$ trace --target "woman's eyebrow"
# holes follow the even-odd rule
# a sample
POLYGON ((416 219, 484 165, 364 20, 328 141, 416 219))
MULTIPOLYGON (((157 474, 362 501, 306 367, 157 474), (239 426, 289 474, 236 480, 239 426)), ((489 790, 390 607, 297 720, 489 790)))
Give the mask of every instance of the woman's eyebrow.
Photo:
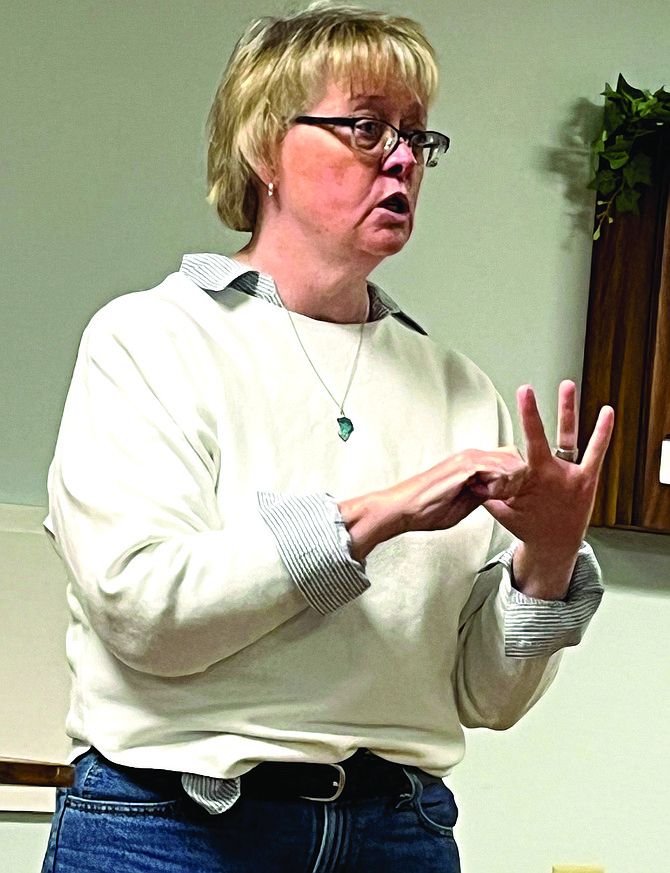
POLYGON ((351 96, 349 101, 352 107, 370 106, 376 109, 379 109, 381 104, 385 103, 385 98, 381 95, 356 94, 351 96))
POLYGON ((388 95, 380 94, 370 94, 366 92, 357 92, 351 94, 350 97, 353 101, 361 99, 375 101, 384 100, 388 99, 388 95))
MULTIPOLYGON (((384 104, 391 99, 388 95, 359 93, 351 95, 350 100, 352 107, 360 107, 361 105, 384 104)), ((421 126, 425 126, 425 111, 422 105, 417 102, 413 102, 408 106, 403 118, 421 126)), ((374 108, 381 108, 379 105, 374 108)))

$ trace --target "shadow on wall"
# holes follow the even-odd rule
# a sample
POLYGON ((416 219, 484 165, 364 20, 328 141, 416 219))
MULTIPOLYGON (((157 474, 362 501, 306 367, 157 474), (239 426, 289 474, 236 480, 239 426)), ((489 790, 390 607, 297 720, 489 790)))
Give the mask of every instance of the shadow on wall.
POLYGON ((591 149, 593 140, 598 134, 602 123, 603 107, 594 104, 584 98, 580 98, 572 105, 568 117, 558 130, 559 146, 552 148, 543 148, 538 151, 538 169, 559 179, 567 205, 566 210, 572 221, 571 233, 591 235, 593 231, 594 213, 594 192, 586 187, 594 175, 594 169, 591 149))

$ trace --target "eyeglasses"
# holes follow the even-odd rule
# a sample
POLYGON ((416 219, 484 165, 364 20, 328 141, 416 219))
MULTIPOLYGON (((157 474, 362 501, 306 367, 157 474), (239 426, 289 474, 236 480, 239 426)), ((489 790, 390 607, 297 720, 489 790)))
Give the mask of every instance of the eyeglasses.
POLYGON ((319 126, 349 127, 351 136, 351 145, 355 150, 384 160, 397 148, 401 140, 405 141, 412 150, 418 163, 430 167, 435 167, 440 156, 448 150, 450 143, 450 138, 439 132, 422 130, 402 131, 385 121, 370 117, 328 117, 298 116, 292 123, 319 126))

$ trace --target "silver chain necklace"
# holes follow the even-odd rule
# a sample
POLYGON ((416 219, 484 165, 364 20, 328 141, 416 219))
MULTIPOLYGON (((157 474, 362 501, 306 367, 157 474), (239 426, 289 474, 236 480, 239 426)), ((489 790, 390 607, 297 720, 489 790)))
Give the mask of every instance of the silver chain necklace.
POLYGON ((353 421, 344 413, 344 406, 351 387, 356 370, 363 340, 365 322, 361 323, 357 349, 352 363, 346 388, 342 401, 338 402, 318 372, 305 347, 298 332, 290 311, 279 297, 280 301, 288 317, 298 342, 306 358, 319 381, 338 408, 340 413, 337 419, 339 429, 338 434, 341 439, 346 442, 354 430, 353 421))

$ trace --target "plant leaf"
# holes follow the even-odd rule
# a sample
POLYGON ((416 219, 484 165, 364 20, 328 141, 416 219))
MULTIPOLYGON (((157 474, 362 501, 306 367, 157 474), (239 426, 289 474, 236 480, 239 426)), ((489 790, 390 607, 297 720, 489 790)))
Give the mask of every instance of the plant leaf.
POLYGON ((616 91, 628 97, 632 100, 643 98, 645 96, 643 91, 632 86, 626 81, 622 74, 619 74, 616 91))
POLYGON ((616 131, 623 123, 626 117, 616 103, 608 101, 605 106, 603 124, 604 129, 603 133, 609 132, 609 136, 616 131))
POLYGON ((646 185, 651 185, 653 181, 652 172, 652 168, 653 164, 651 156, 645 154, 639 153, 632 158, 623 168, 623 176, 626 184, 632 188, 637 184, 646 185))
POLYGON ((607 160, 612 169, 618 169, 629 161, 629 152, 620 150, 610 149, 611 150, 606 150, 602 153, 602 157, 607 160))
POLYGON ((661 126, 670 124, 670 93, 661 88, 654 93, 634 87, 619 73, 616 90, 605 82, 603 120, 600 135, 592 142, 592 152, 599 164, 594 176, 587 184, 587 188, 598 192, 596 217, 598 226, 593 239, 599 239, 601 227, 605 220, 611 224, 613 220, 610 210, 613 204, 618 212, 632 212, 639 215, 639 200, 644 187, 653 184, 653 161, 651 156, 643 152, 644 145, 639 141, 651 133, 657 133, 661 126))
POLYGON ((587 188, 591 190, 595 190, 604 195, 612 194, 619 183, 618 175, 613 172, 608 166, 603 166, 597 170, 593 179, 588 183, 587 188))
POLYGON ((638 201, 641 195, 641 192, 627 188, 617 196, 615 202, 617 210, 619 213, 632 212, 637 215, 639 215, 638 201))

